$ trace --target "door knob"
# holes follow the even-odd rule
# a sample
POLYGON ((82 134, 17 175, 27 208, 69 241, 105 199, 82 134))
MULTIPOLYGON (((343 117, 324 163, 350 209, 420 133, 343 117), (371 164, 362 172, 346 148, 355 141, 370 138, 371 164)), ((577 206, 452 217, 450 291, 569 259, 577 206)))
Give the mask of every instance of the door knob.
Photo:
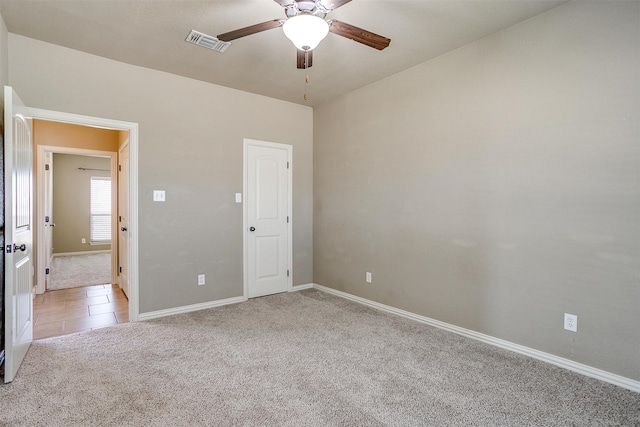
POLYGON ((255 231, 255 227, 251 226, 249 229, 249 231, 254 232, 255 231))
POLYGON ((124 231, 122 232, 129 230, 125 227, 121 227, 121 231, 124 231))
POLYGON ((26 249, 26 244, 21 244, 19 247, 16 243, 15 245, 14 243, 13 248, 14 253, 18 251, 25 251, 26 249))

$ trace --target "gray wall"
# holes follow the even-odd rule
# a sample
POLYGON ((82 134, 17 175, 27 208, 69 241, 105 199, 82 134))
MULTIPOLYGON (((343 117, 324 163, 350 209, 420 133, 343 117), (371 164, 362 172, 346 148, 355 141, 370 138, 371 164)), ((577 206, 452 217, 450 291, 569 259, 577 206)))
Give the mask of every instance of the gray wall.
POLYGON ((593 366, 640 381, 640 35, 639 2, 573 2, 328 103, 314 109, 314 279, 316 283, 593 366), (564 312, 578 315, 578 333, 562 330, 564 312), (365 271, 373 272, 373 285, 365 285, 365 271))
POLYGON ((293 249, 294 253, 293 284, 312 283, 312 108, 272 99, 118 62, 15 35, 9 34, 9 80, 26 105, 34 107, 139 123, 139 225, 140 313, 240 296, 243 292, 242 205, 234 203, 234 193, 242 191, 243 137, 293 145, 293 249), (166 190, 166 203, 152 202, 152 190, 166 190), (206 274, 206 286, 197 286, 197 274, 206 274))
POLYGON ((53 230, 53 254, 107 250, 111 249, 111 245, 90 245, 91 212, 90 208, 91 196, 91 176, 110 177, 110 158, 106 158, 64 154, 53 154, 53 208, 52 219, 56 226, 53 230), (108 171, 84 171, 77 168, 104 169, 108 171), (87 242, 82 244, 82 237, 87 242))

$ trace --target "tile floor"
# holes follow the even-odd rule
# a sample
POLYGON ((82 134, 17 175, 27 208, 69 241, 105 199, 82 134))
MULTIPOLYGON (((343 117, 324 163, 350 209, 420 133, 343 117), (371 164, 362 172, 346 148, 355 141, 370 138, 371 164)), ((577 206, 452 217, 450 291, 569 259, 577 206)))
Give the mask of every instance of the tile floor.
POLYGON ((77 332, 100 328, 128 322, 128 300, 120 288, 116 285, 107 284, 60 290, 48 291, 43 294, 36 295, 34 302, 34 339, 38 339, 69 334, 77 332))

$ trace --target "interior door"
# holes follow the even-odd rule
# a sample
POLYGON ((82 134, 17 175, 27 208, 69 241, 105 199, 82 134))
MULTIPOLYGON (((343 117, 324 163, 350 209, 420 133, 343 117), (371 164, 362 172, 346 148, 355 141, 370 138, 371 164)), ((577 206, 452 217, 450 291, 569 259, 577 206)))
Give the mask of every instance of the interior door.
POLYGON ((5 86, 5 113, 4 117, 5 131, 4 149, 5 173, 5 208, 6 212, 5 231, 5 342, 6 349, 4 383, 12 382, 31 343, 33 335, 33 302, 32 298, 33 284, 32 251, 32 209, 33 179, 31 122, 19 114, 24 106, 11 87, 5 86))
MULTIPOLYGON (((45 168, 44 173, 44 202, 43 206, 44 212, 44 220, 45 220, 43 237, 44 253, 44 261, 46 268, 50 268, 51 264, 51 259, 53 251, 52 243, 53 227, 55 227, 55 223, 53 221, 52 213, 53 185, 52 187, 53 173, 53 157, 52 152, 45 152, 44 155, 45 168)), ((49 289, 51 274, 44 274, 45 285, 45 289, 49 289)))
POLYGON ((129 145, 128 144, 121 148, 119 155, 118 180, 118 216, 119 221, 118 242, 118 267, 119 285, 127 297, 129 297, 129 267, 128 263, 129 255, 129 219, 128 217, 129 207, 129 145))
POLYGON ((290 191, 288 167, 289 153, 287 149, 255 145, 247 145, 247 185, 246 192, 247 214, 247 250, 248 298, 288 291, 289 287, 289 207, 290 191))

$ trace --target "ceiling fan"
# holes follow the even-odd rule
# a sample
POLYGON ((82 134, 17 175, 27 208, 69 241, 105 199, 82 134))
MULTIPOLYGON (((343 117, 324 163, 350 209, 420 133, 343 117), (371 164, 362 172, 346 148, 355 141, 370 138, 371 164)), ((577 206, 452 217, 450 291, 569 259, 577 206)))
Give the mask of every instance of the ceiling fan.
POLYGON ((277 19, 257 24, 218 35, 217 39, 223 42, 229 42, 236 39, 275 28, 282 27, 285 34, 294 44, 297 49, 297 69, 305 69, 312 66, 312 51, 329 32, 355 41, 379 50, 385 49, 390 43, 390 39, 340 21, 324 19, 328 13, 350 2, 352 0, 273 0, 284 8, 287 19, 277 19))

